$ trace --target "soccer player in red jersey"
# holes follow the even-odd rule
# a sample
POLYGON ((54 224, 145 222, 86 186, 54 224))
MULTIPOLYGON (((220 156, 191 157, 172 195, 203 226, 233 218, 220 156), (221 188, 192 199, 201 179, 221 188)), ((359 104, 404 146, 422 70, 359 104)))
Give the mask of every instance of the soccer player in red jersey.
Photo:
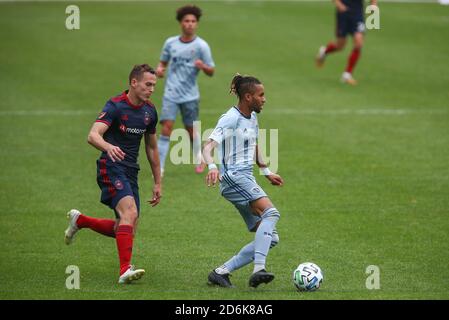
MULTIPOLYGON (((363 6, 363 0, 334 0, 336 8, 336 40, 325 46, 320 47, 319 51, 316 57, 316 63, 319 68, 324 64, 325 59, 329 54, 340 51, 345 48, 347 34, 353 35, 353 48, 349 57, 346 68, 341 77, 341 81, 348 84, 353 85, 357 84, 356 80, 352 76, 355 66, 360 56, 363 44, 365 28, 363 6)), ((377 0, 371 0, 371 5, 377 5, 377 0)))
POLYGON ((129 89, 119 95, 108 100, 102 111, 98 116, 88 135, 88 143, 102 152, 97 162, 97 182, 101 190, 101 202, 115 211, 116 220, 95 218, 82 214, 76 209, 70 210, 67 214, 69 225, 65 232, 65 244, 72 243, 74 236, 80 229, 87 228, 106 236, 115 238, 117 246, 120 264, 120 272, 119 283, 129 283, 142 277, 146 271, 142 269, 135 269, 131 264, 133 242, 140 209, 139 191, 137 180, 139 166, 137 162, 141 140, 144 136, 146 155, 151 167, 154 180, 152 199, 148 201, 154 207, 161 201, 161 184, 159 155, 157 146, 156 129, 158 118, 155 106, 148 100, 155 88, 157 79, 155 70, 146 64, 134 66, 129 76, 129 89))

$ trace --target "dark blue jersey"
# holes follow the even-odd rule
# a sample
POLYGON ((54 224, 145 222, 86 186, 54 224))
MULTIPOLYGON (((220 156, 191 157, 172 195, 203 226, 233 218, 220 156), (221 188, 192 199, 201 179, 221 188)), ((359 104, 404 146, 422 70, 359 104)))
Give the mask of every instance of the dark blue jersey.
MULTIPOLYGON (((104 140, 112 145, 117 146, 126 154, 124 160, 119 163, 132 167, 139 168, 137 161, 141 139, 144 133, 155 134, 158 120, 157 112, 155 107, 151 102, 147 101, 138 106, 132 104, 127 97, 127 90, 120 95, 110 99, 106 104, 102 111, 97 117, 96 122, 106 123, 109 127, 103 136, 104 140)), ((102 152, 100 158, 108 158, 106 152, 102 152)))
POLYGON ((363 12, 363 10, 364 0, 341 0, 342 3, 347 7, 348 7, 348 12, 353 13, 358 13, 363 12))

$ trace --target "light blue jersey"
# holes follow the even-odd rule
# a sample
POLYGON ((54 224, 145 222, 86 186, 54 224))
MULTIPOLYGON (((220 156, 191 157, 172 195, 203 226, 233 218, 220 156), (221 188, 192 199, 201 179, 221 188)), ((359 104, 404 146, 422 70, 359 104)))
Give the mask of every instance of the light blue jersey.
POLYGON ((206 41, 197 36, 191 42, 182 42, 180 36, 175 36, 167 39, 162 50, 160 61, 168 62, 168 70, 164 93, 164 98, 179 104, 199 99, 200 95, 197 83, 197 77, 199 70, 194 64, 197 59, 201 59, 205 64, 211 67, 215 67, 210 48, 206 41))
POLYGON ((258 185, 252 171, 255 157, 255 149, 257 144, 258 130, 258 125, 256 113, 252 112, 250 117, 247 117, 240 112, 238 108, 234 106, 228 112, 221 116, 214 130, 209 138, 219 143, 217 148, 221 163, 220 168, 221 179, 220 184, 220 193, 237 208, 250 231, 254 231, 263 218, 253 213, 250 203, 260 198, 267 196, 263 189, 258 185))
POLYGON ((258 130, 258 123, 256 113, 252 112, 249 118, 242 114, 238 108, 235 106, 228 110, 228 112, 221 116, 214 130, 209 138, 220 144, 218 148, 221 165, 220 172, 222 175, 228 171, 236 171, 252 175, 253 166, 255 158, 255 149, 257 144, 258 130))

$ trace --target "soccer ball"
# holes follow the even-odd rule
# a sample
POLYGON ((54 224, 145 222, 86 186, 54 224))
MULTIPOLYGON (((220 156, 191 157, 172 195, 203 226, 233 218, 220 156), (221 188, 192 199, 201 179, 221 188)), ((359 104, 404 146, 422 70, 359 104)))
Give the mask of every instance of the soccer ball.
POLYGON ((293 274, 293 280, 294 284, 299 291, 313 291, 318 290, 323 280, 323 275, 321 270, 319 266, 315 264, 310 262, 300 264, 294 271, 293 274))

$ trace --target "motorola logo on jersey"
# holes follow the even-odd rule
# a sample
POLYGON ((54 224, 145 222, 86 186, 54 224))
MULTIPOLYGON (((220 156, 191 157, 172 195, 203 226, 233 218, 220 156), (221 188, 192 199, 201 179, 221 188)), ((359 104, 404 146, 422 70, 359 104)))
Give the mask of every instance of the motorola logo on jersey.
POLYGON ((146 129, 132 128, 128 128, 123 124, 122 123, 119 127, 120 131, 122 131, 124 133, 134 134, 141 135, 145 133, 146 131, 146 129))
POLYGON ((127 128, 126 131, 127 133, 136 134, 142 135, 143 134, 146 132, 146 129, 132 128, 127 128))

